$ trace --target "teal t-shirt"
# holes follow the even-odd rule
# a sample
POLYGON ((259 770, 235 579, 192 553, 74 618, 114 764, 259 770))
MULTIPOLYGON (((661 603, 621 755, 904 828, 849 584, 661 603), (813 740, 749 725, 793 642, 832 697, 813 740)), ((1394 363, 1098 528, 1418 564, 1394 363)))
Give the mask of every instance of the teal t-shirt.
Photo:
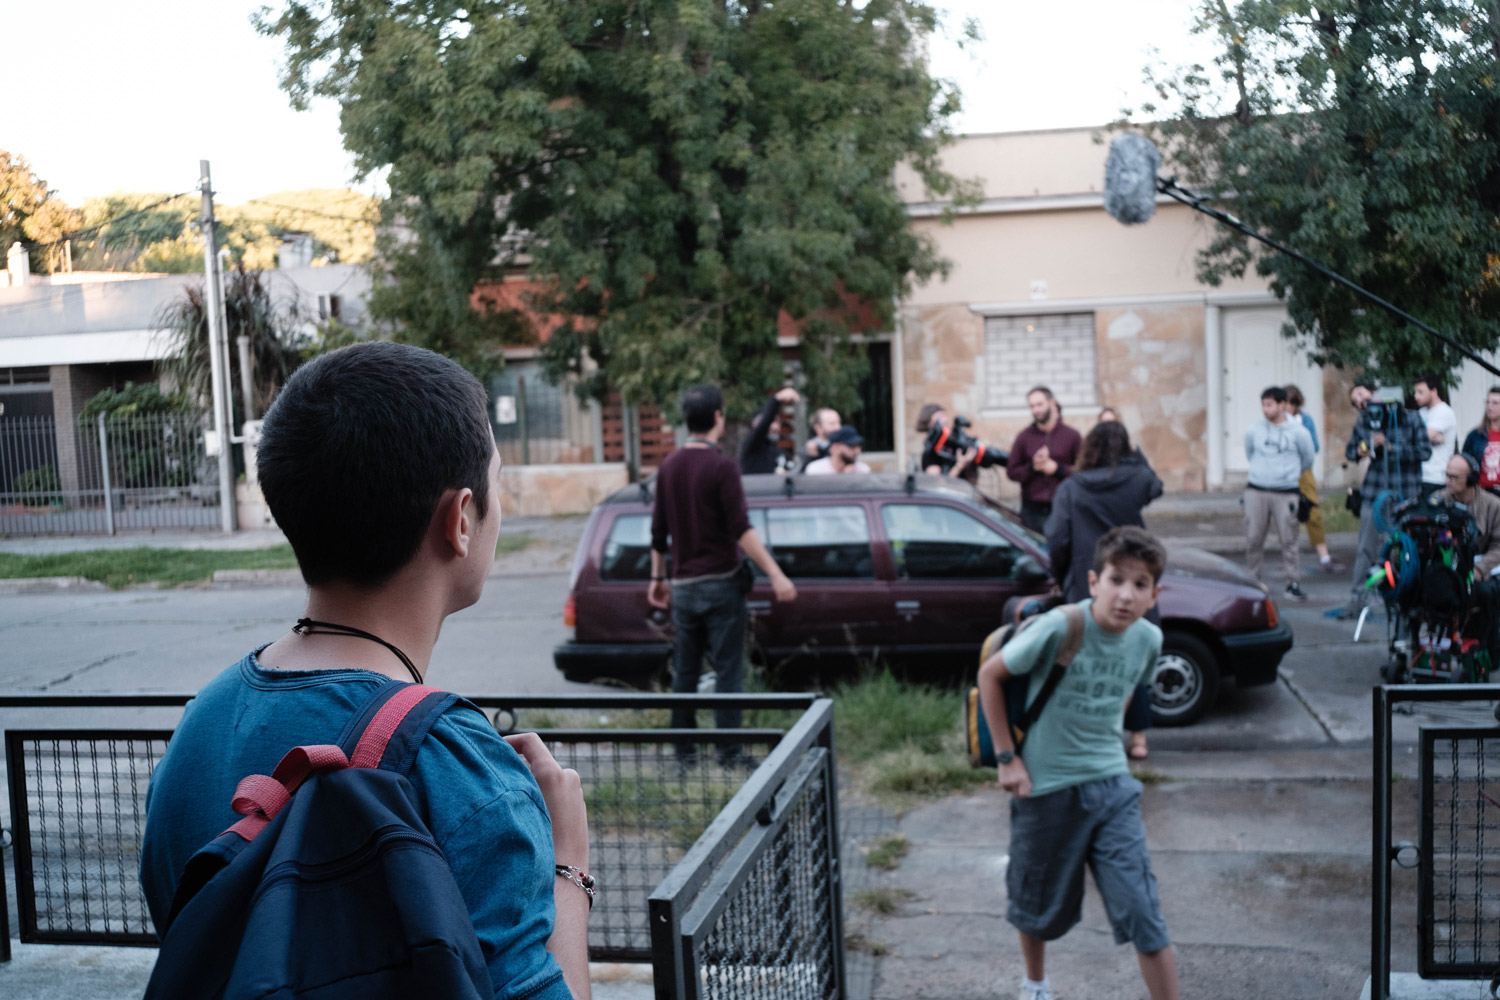
MULTIPOLYGON (((546 949, 554 924, 555 859, 550 820, 542 794, 526 763, 478 712, 456 706, 438 718, 422 744, 409 778, 432 835, 451 867, 469 910, 497 999, 564 1000, 571 997, 557 962, 546 949)), ((336 743, 345 724, 388 679, 364 670, 266 670, 258 664, 259 648, 217 676, 188 705, 149 784, 140 876, 150 911, 158 929, 164 924, 184 866, 192 855, 238 819, 230 804, 239 779, 251 774, 268 774, 292 746, 336 743)))
MULTIPOLYGON (((1084 612, 1085 625, 1082 646, 1025 741, 1024 760, 1033 784, 1031 795, 1037 796, 1086 782, 1129 773, 1122 728, 1124 709, 1137 684, 1147 683, 1161 649, 1162 633, 1158 627, 1142 618, 1120 634, 1101 629, 1091 613, 1091 599, 1078 603, 1084 612)), ((1068 632, 1065 611, 1052 609, 1009 641, 1000 652, 1006 669, 1014 675, 1029 675, 1028 705, 1039 692, 1068 632)))

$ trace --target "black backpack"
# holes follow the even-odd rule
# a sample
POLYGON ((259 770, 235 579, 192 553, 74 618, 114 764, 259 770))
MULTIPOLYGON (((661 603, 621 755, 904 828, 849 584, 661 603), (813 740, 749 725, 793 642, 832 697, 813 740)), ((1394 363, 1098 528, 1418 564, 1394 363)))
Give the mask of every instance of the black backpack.
POLYGON ((340 744, 291 748, 270 776, 252 775, 238 783, 233 808, 244 817, 191 858, 180 881, 146 998, 313 998, 331 1000, 425 996, 488 1000, 493 995, 484 958, 466 905, 449 866, 427 829, 407 775, 424 738, 442 712, 461 702, 455 695, 422 685, 393 681, 381 687, 350 723, 340 744))

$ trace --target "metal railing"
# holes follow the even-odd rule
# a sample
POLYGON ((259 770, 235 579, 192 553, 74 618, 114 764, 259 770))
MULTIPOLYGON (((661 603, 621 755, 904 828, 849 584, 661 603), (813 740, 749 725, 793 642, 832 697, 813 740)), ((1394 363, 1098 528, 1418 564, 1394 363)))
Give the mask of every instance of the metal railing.
POLYGON ((217 465, 206 454, 203 432, 197 415, 172 413, 137 416, 99 416, 90 421, 60 428, 51 416, 0 418, 0 534, 114 533, 118 530, 217 528, 219 491, 217 465))
POLYGON ((1418 731, 1418 826, 1416 842, 1393 842, 1393 714, 1415 704, 1493 703, 1500 698, 1500 688, 1490 685, 1385 685, 1374 689, 1371 1000, 1390 998, 1392 910, 1392 865, 1417 871, 1417 967, 1423 979, 1490 979, 1492 995, 1500 981, 1500 723, 1489 717, 1476 724, 1421 725, 1418 731))
MULTIPOLYGON (((470 699, 493 713, 497 731, 538 731, 562 765, 579 770, 589 808, 591 868, 604 890, 590 921, 590 958, 654 963, 659 996, 725 995, 723 991, 662 992, 664 984, 724 983, 745 975, 818 985, 784 995, 841 996, 843 977, 831 704, 810 695, 608 695, 477 696, 470 699), (728 730, 655 728, 651 712, 687 701, 697 709, 736 707, 756 713, 801 713, 789 731, 771 727, 728 730), (669 900, 667 926, 684 930, 693 972, 680 978, 684 951, 660 938, 653 920, 658 897, 669 900), (780 932, 791 918, 802 928, 790 953, 780 932), (755 930, 755 914, 776 914, 775 924, 755 930), (591 725, 563 726, 587 712, 591 725)), ((171 735, 169 730, 47 729, 31 726, 5 732, 20 940, 30 943, 101 943, 150 946, 157 944, 137 879, 147 782, 171 735)), ((0 696, 0 709, 126 709, 182 706, 188 695, 0 696)), ((0 930, 9 924, 0 895, 0 930)))
POLYGON ((692 1000, 743 995, 794 998, 832 998, 845 996, 842 896, 831 700, 821 699, 814 703, 650 898, 656 993, 659 1000, 692 1000))

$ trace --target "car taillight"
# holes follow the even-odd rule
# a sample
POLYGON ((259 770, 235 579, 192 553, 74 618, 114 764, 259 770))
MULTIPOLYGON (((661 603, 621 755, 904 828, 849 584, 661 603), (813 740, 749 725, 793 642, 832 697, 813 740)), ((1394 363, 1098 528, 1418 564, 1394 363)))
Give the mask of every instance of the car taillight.
POLYGON ((1266 614, 1268 627, 1273 628, 1278 625, 1278 613, 1274 600, 1267 598, 1266 602, 1266 614))
POLYGON ((576 599, 574 593, 570 591, 566 598, 563 613, 563 622, 565 626, 571 628, 576 627, 576 599))

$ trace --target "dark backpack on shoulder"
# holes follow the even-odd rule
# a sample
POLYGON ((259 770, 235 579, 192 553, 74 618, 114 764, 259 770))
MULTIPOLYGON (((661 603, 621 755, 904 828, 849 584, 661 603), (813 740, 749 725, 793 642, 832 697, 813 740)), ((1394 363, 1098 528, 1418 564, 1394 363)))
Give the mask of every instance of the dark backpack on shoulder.
POLYGON ((489 999, 493 995, 484 958, 467 907, 450 868, 428 830, 407 777, 421 743, 441 713, 461 702, 457 696, 426 686, 393 681, 382 687, 349 724, 339 744, 291 748, 270 776, 252 775, 239 782, 232 805, 243 818, 193 856, 178 887, 146 998, 311 998, 315 999, 429 997, 489 999))
MULTIPOLYGON (((1081 646, 1084 632, 1083 608, 1075 604, 1061 605, 1067 619, 1067 629, 1056 659, 1035 699, 1028 703, 1031 674, 1010 676, 1003 684, 1008 720, 1016 754, 1022 756, 1026 736, 1036 723, 1081 646)), ((994 767, 997 763, 993 744, 977 686, 971 686, 965 695, 963 723, 970 764, 974 767, 994 767)), ((1008 616, 1013 619, 991 633, 982 645, 978 662, 982 665, 1016 635, 1038 620, 1044 606, 1041 601, 1033 600, 1019 605, 1008 616)))

